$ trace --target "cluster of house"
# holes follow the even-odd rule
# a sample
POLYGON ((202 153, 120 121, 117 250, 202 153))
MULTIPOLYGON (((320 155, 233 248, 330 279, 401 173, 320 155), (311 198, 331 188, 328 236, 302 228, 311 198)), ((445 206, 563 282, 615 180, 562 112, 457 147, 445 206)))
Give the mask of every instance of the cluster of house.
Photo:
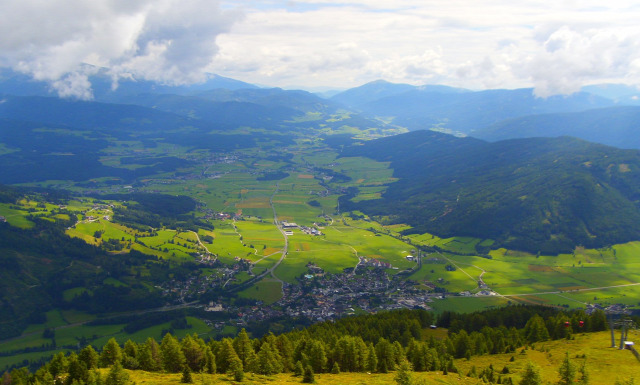
POLYGON ((280 222, 282 228, 285 233, 285 235, 290 236, 294 234, 293 231, 295 229, 300 229, 303 233, 311 235, 318 236, 322 235, 322 232, 316 228, 312 227, 302 226, 299 225, 294 222, 289 222, 285 220, 280 222))
POLYGON ((369 258, 365 256, 359 256, 359 267, 368 267, 366 266, 384 269, 392 269, 393 267, 390 263, 373 258, 369 258))

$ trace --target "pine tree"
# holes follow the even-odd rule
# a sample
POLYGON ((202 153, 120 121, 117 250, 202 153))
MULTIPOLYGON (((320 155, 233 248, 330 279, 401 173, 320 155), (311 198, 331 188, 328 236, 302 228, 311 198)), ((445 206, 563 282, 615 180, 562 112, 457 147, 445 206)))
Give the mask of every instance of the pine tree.
POLYGON ((127 340, 124 345, 123 352, 126 355, 133 358, 137 358, 138 353, 138 349, 137 344, 136 344, 130 340, 127 340))
POLYGON ((543 318, 536 314, 530 318, 526 324, 524 330, 525 339, 530 343, 547 340, 550 338, 548 330, 545 324, 543 318))
POLYGON ((215 357, 211 349, 207 345, 205 352, 205 371, 210 374, 214 374, 216 371, 216 362, 215 357))
POLYGON ((331 371, 332 374, 339 374, 340 372, 340 367, 337 361, 336 360, 333 364, 331 371))
POLYGON ((103 347, 102 351, 100 355, 100 363, 102 367, 106 367, 114 365, 116 363, 121 363, 122 359, 122 352, 120 347, 115 338, 110 338, 107 342, 103 347))
POLYGON ((167 333, 164 337, 160 345, 160 352, 162 359, 163 368, 170 373, 178 373, 182 371, 186 361, 179 343, 176 338, 169 333, 167 333))
POLYGON ((326 367, 327 363, 327 359, 323 342, 317 340, 313 340, 310 345, 308 352, 308 362, 311 366, 314 372, 319 373, 324 371, 326 367))
POLYGON ((558 371, 559 375, 559 380, 557 384, 560 385, 572 385, 575 379, 576 373, 574 365, 570 361, 568 352, 567 352, 563 361, 558 371))
POLYGON ((92 369, 97 368, 98 363, 99 359, 99 355, 91 345, 88 345, 82 349, 79 354, 79 359, 86 364, 87 369, 92 369))
POLYGON ((310 365, 307 365, 304 370, 303 379, 302 378, 302 383, 315 383, 314 371, 310 365))
POLYGON ((124 370, 120 362, 116 362, 111 368, 108 373, 105 379, 104 385, 126 385, 130 384, 129 377, 128 373, 124 370))
POLYGON ((229 363, 229 368, 228 366, 227 372, 233 375, 234 380, 239 382, 243 381, 244 377, 244 372, 242 362, 237 355, 233 357, 229 363))
POLYGON ((230 339, 226 338, 221 341, 221 343, 218 354, 216 352, 217 366, 219 373, 229 373, 229 368, 231 363, 238 359, 242 365, 242 362, 237 355, 233 347, 230 339))
POLYGON ((278 373, 282 371, 283 367, 280 355, 276 349, 271 342, 264 342, 261 347, 256 357, 253 371, 260 374, 269 375, 278 373))
POLYGON ((248 371, 249 364, 255 360, 256 354, 251 341, 248 336, 247 331, 243 328, 236 337, 233 341, 233 347, 236 353, 241 360, 243 364, 244 369, 248 371))
POLYGON ((540 369, 536 365, 529 361, 526 366, 519 385, 542 385, 542 379, 540 373, 540 369))
POLYGON ((193 383, 193 381, 190 368, 189 365, 185 365, 182 374, 181 383, 193 383))
POLYGON ((398 366, 398 370, 394 378, 398 385, 411 385, 412 383, 411 364, 406 360, 402 360, 398 366))
POLYGON ((298 360, 294 366, 294 376, 302 376, 304 372, 304 368, 302 362, 298 360))
POLYGON ((72 353, 69 358, 68 375, 65 381, 66 384, 70 384, 75 381, 85 383, 88 378, 88 371, 85 363, 79 360, 78 356, 74 353, 72 353))
MULTIPOLYGON (((97 369, 92 369, 89 373, 86 385, 104 385, 102 377, 100 373, 97 369)), ((43 382, 43 384, 49 384, 52 382, 43 382)))
POLYGON ((205 354, 203 346, 205 344, 200 344, 197 339, 192 338, 191 336, 187 335, 180 343, 182 351, 185 357, 186 366, 187 364, 192 372, 199 372, 203 369, 205 362, 205 354))
POLYGON ((586 362, 579 368, 580 376, 577 383, 580 385, 588 385, 589 383, 589 375, 586 366, 586 362))
POLYGON ((160 348, 157 342, 152 338, 148 338, 145 343, 138 350, 138 361, 141 369, 147 371, 159 371, 162 367, 162 358, 160 352, 160 348))
POLYGON ((370 372, 376 372, 378 369, 378 361, 375 348, 374 347, 372 343, 369 343, 367 351, 367 358, 366 369, 370 372))
POLYGON ((282 359, 283 368, 283 372, 288 372, 292 370, 294 365, 293 362, 293 346, 290 340, 285 334, 280 334, 276 339, 276 346, 282 359))
POLYGON ((66 357, 63 352, 58 352, 51 360, 48 365, 48 369, 52 376, 55 378, 61 374, 66 372, 68 367, 68 361, 66 357))

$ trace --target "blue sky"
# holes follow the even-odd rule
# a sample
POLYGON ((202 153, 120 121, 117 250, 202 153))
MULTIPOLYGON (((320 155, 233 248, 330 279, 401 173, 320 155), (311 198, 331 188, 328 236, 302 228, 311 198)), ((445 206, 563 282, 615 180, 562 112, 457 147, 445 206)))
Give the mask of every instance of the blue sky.
POLYGON ((442 84, 475 89, 533 87, 537 95, 571 94, 587 84, 610 83, 640 85, 640 30, 635 26, 640 18, 640 6, 633 1, 562 0, 558 1, 450 0, 353 0, 349 2, 324 1, 190 0, 94 0, 90 1, 70 0, 6 0, 0 15, 0 64, 50 82, 64 96, 91 97, 86 63, 109 68, 114 79, 131 76, 175 84, 201 81, 207 71, 261 85, 310 89, 349 88, 377 79, 414 84, 442 84))

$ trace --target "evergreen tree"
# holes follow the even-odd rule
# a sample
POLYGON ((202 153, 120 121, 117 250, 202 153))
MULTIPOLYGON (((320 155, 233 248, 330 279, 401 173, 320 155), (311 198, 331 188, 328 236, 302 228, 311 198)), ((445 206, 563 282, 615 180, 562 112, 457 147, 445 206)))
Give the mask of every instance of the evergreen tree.
POLYGON ((454 338, 455 340, 455 358, 461 358, 466 357, 471 355, 471 341, 468 334, 465 330, 461 330, 454 338))
POLYGON ((49 363, 48 368, 49 371, 54 378, 58 377, 61 374, 67 372, 68 366, 68 361, 66 357, 63 352, 60 352, 55 355, 49 363))
POLYGON ((179 343, 176 338, 169 333, 167 333, 164 337, 160 345, 160 352, 162 359, 162 366, 167 372, 174 373, 178 373, 182 371, 186 361, 179 343))
POLYGON ((185 365, 182 374, 181 383, 193 383, 193 381, 190 368, 189 365, 185 365))
POLYGON ((304 370, 303 379, 302 378, 302 383, 315 383, 314 371, 310 365, 307 365, 304 370))
POLYGON ((138 361, 141 369, 147 371, 158 371, 162 369, 162 358, 160 352, 160 348, 157 342, 152 338, 148 338, 145 343, 138 350, 138 361))
POLYGON ((572 385, 575 379, 576 373, 574 365, 570 361, 568 352, 567 352, 560 367, 558 371, 560 379, 557 383, 559 385, 572 385))
POLYGON ((376 372, 378 369, 378 361, 376 351, 372 343, 369 343, 367 348, 366 369, 370 372, 376 372))
POLYGON ((186 366, 187 364, 192 372, 200 372, 204 368, 205 362, 205 357, 204 344, 200 344, 197 339, 192 338, 191 336, 187 335, 180 343, 182 351, 185 357, 186 366))
POLYGON ((542 380, 540 370, 536 365, 529 361, 526 366, 519 385, 542 385, 542 380))
POLYGON ((215 357, 211 349, 207 346, 205 350, 205 371, 210 374, 214 374, 216 371, 216 362, 215 357))
POLYGON ((5 371, 0 381, 0 385, 11 385, 12 383, 12 379, 10 373, 11 372, 5 371))
POLYGON ((412 383, 411 364, 406 360, 402 360, 398 366, 398 370, 394 378, 398 385, 411 385, 412 383))
POLYGON ((104 385, 130 385, 129 377, 128 373, 124 370, 120 362, 116 362, 110 369, 105 379, 104 385))
POLYGON ((387 340, 381 337, 375 347, 375 350, 378 361, 378 371, 382 373, 386 373, 390 370, 395 370, 395 356, 393 347, 391 343, 387 340))
POLYGON ((127 340, 124 345, 122 352, 123 353, 122 364, 124 368, 134 370, 139 368, 140 366, 138 359, 138 345, 130 340, 127 340))
POLYGON ((237 361, 238 359, 242 366, 242 362, 237 355, 233 347, 230 339, 226 338, 221 341, 218 353, 216 355, 218 372, 223 373, 229 373, 229 368, 231 363, 237 361))
POLYGON ((46 368, 47 367, 40 367, 36 372, 34 376, 34 378, 40 382, 42 384, 53 384, 54 380, 54 378, 51 374, 46 368))
POLYGON ((302 376, 304 372, 304 368, 302 362, 298 360, 294 366, 294 376, 302 376))
POLYGON ((317 340, 312 340, 308 352, 308 363, 312 368, 315 373, 324 372, 327 364, 327 357, 325 351, 324 345, 321 341, 317 340))
POLYGON ((525 339, 530 343, 548 340, 550 336, 547 328, 542 317, 536 314, 530 318, 526 324, 524 330, 525 339))
POLYGON ((578 379, 578 384, 581 385, 588 385, 589 383, 589 375, 586 366, 586 361, 580 368, 579 370, 580 376, 578 379))
POLYGON ((89 370, 97 368, 99 360, 99 355, 91 345, 88 345, 82 349, 79 354, 79 359, 84 362, 86 366, 89 370))
POLYGON ((136 344, 130 340, 127 340, 124 345, 123 352, 123 354, 133 358, 137 358, 138 353, 138 349, 137 344, 136 344))
POLYGON ((102 351, 100 355, 100 363, 102 367, 112 366, 116 363, 121 363, 122 359, 122 352, 120 347, 115 338, 110 338, 107 342, 103 347, 102 351))
POLYGON ((294 365, 293 360, 293 346, 289 338, 284 334, 280 334, 276 339, 276 346, 280 355, 282 359, 283 368, 282 372, 288 372, 292 370, 294 365))
POLYGON ((337 361, 335 363, 334 361, 331 371, 332 374, 339 374, 340 372, 340 367, 337 361))
POLYGON ((68 376, 65 380, 65 384, 68 385, 75 381, 83 383, 87 381, 89 373, 86 366, 84 362, 79 360, 78 356, 74 352, 69 358, 68 372, 68 376))
MULTIPOLYGON (((102 377, 100 373, 97 369, 92 369, 89 373, 88 378, 86 382, 86 385, 104 385, 104 383, 102 377)), ((43 384, 50 384, 50 382, 43 382, 43 384)))
POLYGON ((233 347, 236 353, 241 360, 243 364, 244 369, 248 371, 249 364, 255 360, 256 354, 251 341, 248 336, 247 331, 243 328, 236 337, 233 341, 233 347))
POLYGON ((234 356, 233 357, 229 363, 229 368, 228 366, 227 372, 233 376, 234 380, 239 382, 243 381, 245 373, 244 372, 242 362, 237 356, 238 355, 234 356))
POLYGON ((275 374, 281 372, 283 368, 280 355, 276 348, 275 348, 271 342, 266 342, 262 344, 262 345, 255 359, 255 362, 253 370, 255 373, 267 375, 275 374))

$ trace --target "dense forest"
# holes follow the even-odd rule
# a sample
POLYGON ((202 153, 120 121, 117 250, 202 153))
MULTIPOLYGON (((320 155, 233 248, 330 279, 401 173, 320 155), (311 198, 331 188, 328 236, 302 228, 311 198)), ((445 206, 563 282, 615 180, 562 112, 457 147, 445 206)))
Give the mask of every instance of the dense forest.
MULTIPOLYGON (((45 364, 33 363, 32 368, 15 369, 5 374, 3 384, 24 385, 53 383, 70 384, 127 384, 125 368, 156 372, 183 373, 183 379, 189 378, 190 372, 227 373, 236 381, 242 381, 246 371, 266 375, 287 372, 303 377, 303 381, 317 373, 404 371, 410 368, 415 371, 441 371, 445 373, 459 373, 453 358, 468 358, 472 356, 513 352, 522 346, 552 339, 571 339, 573 333, 606 330, 605 314, 601 310, 588 315, 582 311, 564 312, 550 308, 515 306, 510 307, 469 314, 444 313, 437 321, 437 325, 449 327, 448 335, 442 339, 424 338, 424 334, 436 321, 431 313, 420 310, 404 310, 352 317, 333 322, 325 322, 300 330, 295 330, 277 336, 271 333, 252 339, 244 329, 233 338, 206 341, 194 334, 179 340, 167 332, 160 342, 150 338, 143 343, 128 341, 121 345, 111 338, 98 352, 91 344, 69 354, 59 353, 45 364), (105 380, 95 368, 110 367, 105 380)), ((514 383, 507 372, 491 369, 476 373, 468 373, 486 382, 507 384, 514 383)))
POLYGON ((390 161, 396 177, 401 179, 391 184, 380 199, 351 202, 348 195, 340 199, 341 210, 360 210, 386 223, 406 223, 412 226, 411 232, 420 233, 429 232, 442 237, 469 236, 496 240, 495 245, 512 249, 553 254, 572 251, 578 245, 594 248, 635 240, 640 237, 640 211, 638 204, 640 193, 640 152, 633 150, 622 150, 570 138, 542 138, 510 140, 490 143, 470 138, 460 138, 429 131, 417 131, 351 146, 343 151, 342 156, 365 156, 381 161, 390 161))

